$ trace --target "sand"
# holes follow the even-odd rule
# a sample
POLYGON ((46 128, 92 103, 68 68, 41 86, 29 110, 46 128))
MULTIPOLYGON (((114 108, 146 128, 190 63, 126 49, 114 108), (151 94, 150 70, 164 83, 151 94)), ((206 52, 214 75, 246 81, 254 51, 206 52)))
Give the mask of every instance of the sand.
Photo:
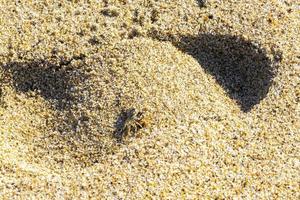
POLYGON ((232 199, 296 199, 300 197, 299 133, 300 127, 300 38, 300 4, 295 1, 265 0, 243 1, 156 1, 152 0, 74 1, 17 2, 0 0, 0 195, 2 199, 232 199))

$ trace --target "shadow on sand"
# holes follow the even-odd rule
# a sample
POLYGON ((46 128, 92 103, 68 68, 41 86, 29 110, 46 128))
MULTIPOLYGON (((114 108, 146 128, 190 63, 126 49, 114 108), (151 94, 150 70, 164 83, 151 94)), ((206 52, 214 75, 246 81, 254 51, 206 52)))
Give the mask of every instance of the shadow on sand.
POLYGON ((68 161, 58 156, 63 152, 61 148, 69 148, 69 154, 74 162, 81 165, 87 165, 86 162, 90 165, 97 162, 104 148, 101 141, 97 141, 89 132, 88 122, 89 118, 85 116, 85 110, 78 105, 84 103, 84 99, 82 95, 83 89, 75 89, 79 84, 83 84, 86 79, 88 79, 88 75, 75 68, 69 61, 58 64, 54 64, 44 60, 37 60, 28 62, 11 62, 2 66, 5 73, 5 78, 4 82, 15 89, 19 93, 23 93, 30 96, 32 91, 39 95, 50 103, 56 111, 54 115, 50 117, 49 122, 45 117, 45 124, 47 124, 46 131, 34 139, 33 144, 36 149, 37 157, 45 155, 38 153, 47 151, 52 152, 54 162, 58 162, 63 163, 68 161))
POLYGON ((70 66, 66 65, 56 65, 44 60, 37 60, 30 62, 14 62, 8 63, 3 67, 8 74, 11 78, 13 87, 15 88, 17 92, 27 93, 28 92, 33 91, 40 95, 45 99, 49 101, 54 105, 57 110, 63 110, 75 103, 76 103, 76 99, 72 96, 72 88, 74 85, 74 80, 80 78, 80 76, 74 76, 79 73, 70 66))
POLYGON ((257 45, 254 45, 252 42, 236 36, 224 35, 201 34, 197 37, 190 37, 184 36, 180 38, 179 42, 173 42, 175 46, 184 52, 193 56, 208 73, 214 76, 217 81, 227 92, 231 98, 236 100, 243 112, 248 112, 266 96, 272 83, 272 80, 275 74, 271 59, 267 57, 265 50, 257 45))

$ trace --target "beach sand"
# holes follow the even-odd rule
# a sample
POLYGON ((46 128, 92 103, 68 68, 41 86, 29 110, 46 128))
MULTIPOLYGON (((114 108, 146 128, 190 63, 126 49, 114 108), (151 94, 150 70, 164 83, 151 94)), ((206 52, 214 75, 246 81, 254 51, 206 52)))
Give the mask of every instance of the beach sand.
POLYGON ((29 1, 17 2, 0 0, 0 199, 234 199, 300 199, 300 143, 300 37, 300 4, 295 0, 212 1, 182 0, 153 0, 53 1, 29 1))

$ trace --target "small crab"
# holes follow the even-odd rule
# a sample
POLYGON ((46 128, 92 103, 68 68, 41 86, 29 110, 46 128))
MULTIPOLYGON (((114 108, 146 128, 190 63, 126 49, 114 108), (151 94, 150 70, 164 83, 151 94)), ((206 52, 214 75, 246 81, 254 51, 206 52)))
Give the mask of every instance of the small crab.
POLYGON ((116 123, 116 128, 117 128, 114 134, 115 138, 120 142, 122 141, 124 137, 131 136, 136 136, 136 133, 141 129, 145 127, 146 127, 147 124, 144 117, 144 113, 136 110, 135 108, 132 108, 122 112, 118 119, 116 123))

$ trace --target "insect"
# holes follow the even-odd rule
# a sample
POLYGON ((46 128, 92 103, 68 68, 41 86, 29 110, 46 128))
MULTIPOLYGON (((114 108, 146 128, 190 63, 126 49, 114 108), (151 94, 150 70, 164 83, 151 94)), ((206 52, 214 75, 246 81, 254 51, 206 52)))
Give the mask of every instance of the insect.
POLYGON ((116 130, 114 134, 115 138, 120 142, 122 142, 124 137, 131 136, 136 136, 136 133, 141 129, 147 126, 148 122, 147 118, 145 118, 144 113, 145 112, 138 111, 137 112, 135 108, 132 108, 122 112, 118 119, 116 123, 116 130))

